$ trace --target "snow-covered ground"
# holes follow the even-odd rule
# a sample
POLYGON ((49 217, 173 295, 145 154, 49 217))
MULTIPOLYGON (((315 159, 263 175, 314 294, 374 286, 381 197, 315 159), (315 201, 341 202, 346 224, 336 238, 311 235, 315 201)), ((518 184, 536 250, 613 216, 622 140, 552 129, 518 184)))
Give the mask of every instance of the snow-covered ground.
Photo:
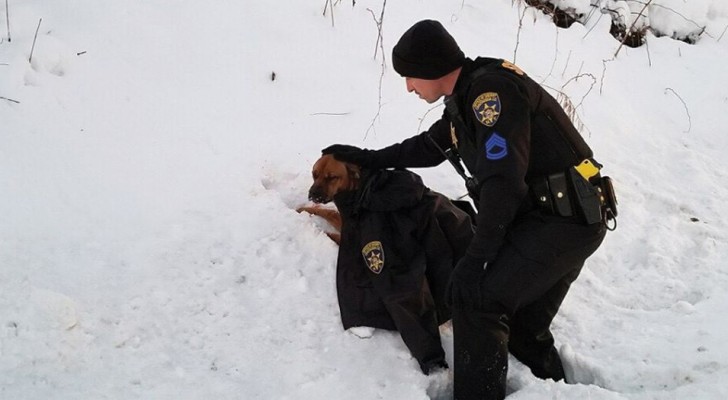
MULTIPOLYGON (((648 10, 649 23, 664 32, 687 33, 707 27, 696 45, 648 34, 647 46, 617 50, 619 43, 609 35, 609 16, 595 12, 586 24, 558 30, 544 14, 513 5, 511 1, 398 0, 386 3, 383 32, 386 67, 382 76, 381 50, 374 59, 382 1, 339 2, 323 17, 324 1, 73 1, 9 0, 11 42, 7 38, 4 7, 0 7, 0 249, 0 399, 418 399, 450 397, 452 377, 446 373, 424 377, 397 334, 378 330, 366 340, 341 330, 334 288, 335 248, 317 219, 293 211, 306 202, 310 168, 324 146, 338 142, 378 148, 418 133, 442 113, 409 94, 389 63, 391 48, 405 29, 422 18, 440 19, 468 54, 508 58, 554 91, 565 92, 577 107, 585 136, 617 186, 620 203, 619 227, 587 264, 554 322, 554 334, 576 386, 538 380, 513 360, 508 383, 512 399, 728 399, 728 263, 728 174, 723 157, 728 150, 728 36, 728 4, 723 0, 655 0, 648 10), (41 23, 31 63, 29 58, 39 18, 41 23)), ((445 165, 420 172, 429 187, 455 197, 463 193, 459 178, 445 165)), ((609 0, 602 5, 639 13, 640 5, 609 0)), ((589 0, 563 0, 563 5, 589 11, 589 0)), ((443 326, 445 350, 451 354, 452 332, 443 326)))

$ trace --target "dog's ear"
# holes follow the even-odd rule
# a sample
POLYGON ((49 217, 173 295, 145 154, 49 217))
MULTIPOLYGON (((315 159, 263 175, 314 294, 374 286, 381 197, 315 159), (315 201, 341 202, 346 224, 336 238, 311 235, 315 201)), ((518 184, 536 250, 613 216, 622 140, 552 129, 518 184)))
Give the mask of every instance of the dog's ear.
POLYGON ((355 164, 347 163, 345 163, 346 169, 350 177, 354 179, 359 180, 361 175, 361 167, 355 164))

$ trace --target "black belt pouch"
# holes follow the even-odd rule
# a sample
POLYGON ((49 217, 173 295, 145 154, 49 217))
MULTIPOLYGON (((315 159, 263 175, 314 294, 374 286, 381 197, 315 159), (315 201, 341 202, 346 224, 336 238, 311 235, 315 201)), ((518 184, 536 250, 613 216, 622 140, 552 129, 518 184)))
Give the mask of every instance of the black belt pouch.
POLYGON ((574 167, 568 169, 573 189, 574 197, 576 208, 584 219, 587 224, 591 225, 602 221, 601 204, 599 193, 596 187, 590 183, 580 175, 574 167))

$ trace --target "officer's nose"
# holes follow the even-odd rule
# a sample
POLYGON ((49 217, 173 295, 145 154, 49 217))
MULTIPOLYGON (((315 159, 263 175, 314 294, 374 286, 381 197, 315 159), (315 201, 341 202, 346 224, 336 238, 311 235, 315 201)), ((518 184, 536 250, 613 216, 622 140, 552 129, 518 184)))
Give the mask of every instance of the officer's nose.
POLYGON ((405 77, 406 85, 407 92, 411 93, 412 92, 415 90, 412 84, 412 82, 410 78, 406 78, 405 77))

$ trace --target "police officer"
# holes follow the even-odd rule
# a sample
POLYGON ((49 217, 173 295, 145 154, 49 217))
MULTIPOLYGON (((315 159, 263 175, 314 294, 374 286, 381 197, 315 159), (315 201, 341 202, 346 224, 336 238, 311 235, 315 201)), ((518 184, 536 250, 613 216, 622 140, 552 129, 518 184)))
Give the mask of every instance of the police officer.
POLYGON ((549 328, 571 284, 577 277, 585 261, 600 245, 606 232, 595 184, 601 179, 591 151, 556 100, 515 65, 501 59, 485 58, 467 59, 455 41, 439 22, 424 19, 407 30, 393 49, 393 68, 405 78, 407 89, 431 104, 444 96, 446 108, 442 117, 423 133, 380 150, 367 150, 335 145, 323 150, 339 159, 372 168, 436 166, 456 153, 468 169, 468 189, 478 209, 476 234, 451 275, 450 284, 454 338, 454 393, 456 399, 504 399, 509 351, 539 378, 561 380, 566 377, 549 328))

